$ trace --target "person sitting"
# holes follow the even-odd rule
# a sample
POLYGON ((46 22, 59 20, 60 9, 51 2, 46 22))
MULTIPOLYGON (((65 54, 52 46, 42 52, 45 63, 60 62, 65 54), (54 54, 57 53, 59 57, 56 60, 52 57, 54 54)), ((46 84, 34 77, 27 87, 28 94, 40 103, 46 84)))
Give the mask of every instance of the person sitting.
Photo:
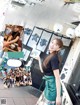
POLYGON ((16 82, 15 80, 16 86, 20 86, 20 77, 19 72, 17 72, 16 77, 16 82))
POLYGON ((14 87, 15 81, 15 74, 13 72, 10 77, 10 83, 11 87, 14 87))
MULTIPOLYGON (((10 47, 10 45, 14 44, 14 46, 11 46, 12 49, 19 50, 17 49, 18 43, 19 40, 20 42, 20 34, 19 27, 15 26, 13 30, 10 34, 8 38, 7 37, 7 41, 4 40, 3 45, 3 49, 4 51, 5 47, 10 47)), ((20 47, 20 46, 19 45, 19 47, 20 47)))
POLYGON ((7 75, 5 79, 4 77, 4 87, 6 88, 10 88, 10 75, 7 75))
POLYGON ((19 73, 20 77, 19 75, 20 81, 20 85, 23 86, 24 82, 23 74, 24 73, 20 72, 19 73))

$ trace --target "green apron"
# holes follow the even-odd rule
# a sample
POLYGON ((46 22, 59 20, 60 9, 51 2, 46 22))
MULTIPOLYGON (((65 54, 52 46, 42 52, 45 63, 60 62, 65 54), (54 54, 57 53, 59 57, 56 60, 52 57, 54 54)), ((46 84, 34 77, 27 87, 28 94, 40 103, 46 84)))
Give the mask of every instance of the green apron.
MULTIPOLYGON (((42 78, 45 80, 45 84, 44 95, 46 99, 52 101, 56 101, 56 88, 55 77, 53 76, 46 76, 46 75, 42 78)), ((62 94, 62 87, 61 89, 61 96, 62 94)))
POLYGON ((45 98, 51 101, 55 101, 56 99, 56 88, 55 77, 53 76, 46 76, 46 74, 43 78, 45 81, 45 85, 44 94, 45 98))

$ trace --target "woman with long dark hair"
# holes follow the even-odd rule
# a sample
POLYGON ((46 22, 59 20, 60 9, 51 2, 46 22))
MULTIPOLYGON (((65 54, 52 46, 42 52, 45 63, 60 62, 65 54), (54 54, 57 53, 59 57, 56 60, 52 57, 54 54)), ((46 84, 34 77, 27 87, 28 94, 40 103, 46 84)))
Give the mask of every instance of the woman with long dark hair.
POLYGON ((45 81, 45 88, 41 96, 37 102, 37 104, 35 105, 61 105, 61 92, 62 94, 61 89, 60 77, 59 73, 60 75, 59 71, 60 73, 59 69, 59 65, 61 61, 58 53, 61 49, 63 47, 63 43, 61 39, 55 39, 51 41, 49 45, 49 55, 44 59, 42 65, 42 69, 40 64, 40 68, 43 73, 44 73, 44 77, 43 78, 45 81))

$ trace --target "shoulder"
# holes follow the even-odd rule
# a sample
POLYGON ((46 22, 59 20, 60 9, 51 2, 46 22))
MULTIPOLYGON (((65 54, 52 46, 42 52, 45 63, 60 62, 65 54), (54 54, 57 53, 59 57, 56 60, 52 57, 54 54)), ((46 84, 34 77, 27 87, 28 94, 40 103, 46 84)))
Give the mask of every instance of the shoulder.
POLYGON ((59 68, 59 61, 57 53, 56 55, 55 55, 51 58, 50 63, 53 71, 54 70, 60 69, 59 68))
POLYGON ((58 60, 59 62, 58 55, 59 54, 55 54, 51 59, 51 61, 53 61, 58 60))

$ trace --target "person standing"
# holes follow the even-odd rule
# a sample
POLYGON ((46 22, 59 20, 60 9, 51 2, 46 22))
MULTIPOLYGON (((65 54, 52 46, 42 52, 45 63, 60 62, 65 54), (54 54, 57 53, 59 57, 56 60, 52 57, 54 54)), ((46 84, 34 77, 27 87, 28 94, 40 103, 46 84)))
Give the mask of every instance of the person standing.
POLYGON ((38 58, 41 71, 44 73, 43 79, 45 80, 45 88, 42 94, 37 102, 37 104, 35 105, 61 105, 61 97, 62 93, 61 89, 62 91, 60 80, 59 65, 61 61, 58 53, 61 49, 63 47, 63 43, 61 39, 55 39, 51 41, 49 45, 49 55, 44 59, 42 64, 42 68, 41 69, 40 58, 38 58))

